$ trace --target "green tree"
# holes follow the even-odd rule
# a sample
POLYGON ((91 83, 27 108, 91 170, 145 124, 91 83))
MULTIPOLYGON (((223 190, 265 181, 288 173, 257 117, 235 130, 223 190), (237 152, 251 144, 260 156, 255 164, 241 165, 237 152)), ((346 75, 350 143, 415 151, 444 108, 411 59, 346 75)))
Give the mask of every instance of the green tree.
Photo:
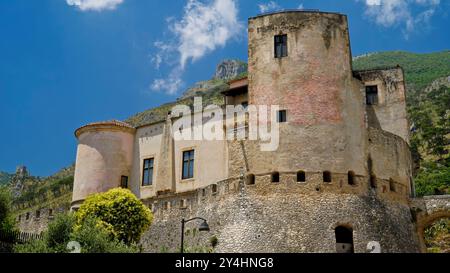
POLYGON ((0 231, 11 230, 15 229, 15 220, 13 215, 12 214, 12 196, 10 190, 5 186, 0 186, 0 231))
POLYGON ((92 195, 85 200, 79 209, 76 214, 77 220, 77 228, 81 227, 88 218, 93 218, 97 219, 99 225, 110 232, 115 238, 128 244, 138 242, 141 236, 148 228, 153 220, 153 216, 150 210, 130 191, 126 189, 117 188, 112 189, 107 192, 92 195))

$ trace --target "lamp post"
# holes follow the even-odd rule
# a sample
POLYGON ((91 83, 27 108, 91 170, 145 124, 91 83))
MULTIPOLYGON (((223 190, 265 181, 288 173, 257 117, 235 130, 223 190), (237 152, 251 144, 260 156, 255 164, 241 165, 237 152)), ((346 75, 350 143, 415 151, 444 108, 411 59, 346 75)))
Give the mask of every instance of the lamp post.
POLYGON ((185 252, 184 251, 184 230, 185 224, 191 221, 196 220, 200 220, 204 221, 200 224, 199 229, 199 231, 209 231, 210 229, 206 219, 199 217, 196 217, 186 220, 183 218, 181 221, 181 253, 185 252))

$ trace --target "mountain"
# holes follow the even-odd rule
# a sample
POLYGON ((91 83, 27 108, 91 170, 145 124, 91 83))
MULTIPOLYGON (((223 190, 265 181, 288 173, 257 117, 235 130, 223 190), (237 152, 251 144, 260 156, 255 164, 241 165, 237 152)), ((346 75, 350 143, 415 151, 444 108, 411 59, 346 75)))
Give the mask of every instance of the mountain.
POLYGON ((217 65, 216 70, 212 79, 198 82, 192 87, 186 90, 176 101, 168 103, 162 105, 136 114, 124 121, 134 126, 138 126, 164 120, 173 106, 177 104, 184 104, 192 106, 194 97, 201 96, 204 104, 205 105, 215 104, 220 106, 224 103, 221 92, 228 89, 228 81, 244 77, 247 75, 247 63, 239 60, 225 60, 217 65))
POLYGON ((10 183, 13 176, 14 175, 1 171, 0 172, 0 186, 9 184, 10 183))

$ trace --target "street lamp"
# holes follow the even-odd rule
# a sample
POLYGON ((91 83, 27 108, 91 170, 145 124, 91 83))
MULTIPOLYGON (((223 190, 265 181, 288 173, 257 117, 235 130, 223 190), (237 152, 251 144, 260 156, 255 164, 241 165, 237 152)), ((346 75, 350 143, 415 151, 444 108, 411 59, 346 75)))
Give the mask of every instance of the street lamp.
POLYGON ((185 224, 191 221, 196 220, 201 220, 203 221, 200 225, 198 229, 200 230, 198 231, 209 231, 210 229, 206 219, 199 217, 194 217, 194 218, 187 220, 184 219, 184 217, 181 221, 181 253, 183 253, 184 249, 184 230, 185 224))

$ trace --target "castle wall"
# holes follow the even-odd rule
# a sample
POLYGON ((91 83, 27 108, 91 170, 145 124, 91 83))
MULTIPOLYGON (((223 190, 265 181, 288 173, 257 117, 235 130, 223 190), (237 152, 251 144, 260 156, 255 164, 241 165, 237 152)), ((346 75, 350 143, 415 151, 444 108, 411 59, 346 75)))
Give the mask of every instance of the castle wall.
MULTIPOLYGON (((413 190, 412 185, 412 160, 409 145, 401 137, 385 131, 373 128, 369 128, 369 136, 371 164, 372 166, 371 174, 375 174, 376 178, 381 178, 387 180, 391 179, 395 190, 404 194, 405 196, 412 195, 413 190)), ((389 191, 389 185, 383 185, 380 190, 385 191, 389 191)))
MULTIPOLYGON (((249 19, 249 90, 250 104, 261 105, 279 105, 281 109, 287 109, 287 123, 280 123, 280 144, 278 150, 271 152, 259 152, 258 143, 246 142, 249 173, 262 173, 274 171, 329 171, 343 173, 350 171, 363 175, 367 173, 366 159, 367 153, 367 139, 364 98, 360 91, 362 86, 352 75, 350 62, 351 58, 348 36, 347 18, 343 15, 311 12, 282 12, 249 19), (288 46, 288 57, 274 58, 274 35, 287 34, 288 46)), ((231 173, 236 172, 235 163, 230 163, 231 173)))
MULTIPOLYGON (((211 187, 175 196, 162 196, 144 201, 153 208, 155 216, 154 221, 141 240, 145 250, 149 252, 178 252, 180 248, 180 237, 181 219, 199 216, 206 218, 210 227, 210 232, 199 232, 197 228, 199 223, 190 223, 186 225, 185 236, 185 245, 188 251, 247 252, 336 252, 336 245, 334 228, 340 225, 352 228, 355 252, 365 253, 369 241, 380 241, 382 252, 420 252, 419 245, 408 205, 387 199, 380 199, 373 195, 365 196, 353 193, 367 187, 361 181, 368 181, 363 176, 359 178, 361 182, 355 187, 343 184, 338 191, 324 190, 316 191, 315 185, 321 182, 312 178, 304 184, 296 183, 293 174, 283 174, 280 183, 271 183, 269 174, 258 178, 255 185, 245 185, 244 180, 232 179, 218 183, 217 193, 213 193, 211 187), (210 241, 215 236, 218 240, 218 245, 212 249, 210 241)), ((338 173, 333 175, 339 177, 338 173)))
MULTIPOLYGON (((175 120, 168 119, 169 123, 165 122, 139 128, 136 133, 132 174, 132 189, 140 198, 144 199, 157 195, 158 192, 167 191, 186 192, 209 185, 226 178, 228 170, 227 165, 228 160, 227 145, 226 140, 187 140, 183 139, 177 140, 173 140, 170 132, 175 120), (194 162, 194 177, 191 179, 182 179, 183 151, 194 150, 195 155, 194 162), (142 187, 143 160, 147 158, 154 158, 154 168, 153 185, 142 187)), ((211 124, 216 124, 216 128, 222 128, 222 120, 218 121, 211 121, 211 124)), ((193 116, 181 117, 190 121, 193 116)), ((201 113, 196 115, 201 118, 201 113)), ((191 127, 183 128, 189 130, 191 127)))
MULTIPOLYGON (((162 141, 162 137, 164 128, 164 123, 159 123, 148 126, 137 128, 134 141, 133 162, 130 184, 130 189, 140 198, 147 198, 156 195, 156 191, 154 185, 148 186, 142 186, 143 163, 144 159, 154 158, 154 170, 166 167, 164 166, 160 166, 160 149, 162 141)), ((154 171, 153 181, 155 182, 159 180, 158 173, 154 171)))
POLYGON ((84 199, 89 195, 94 193, 105 192, 112 188, 120 187, 121 176, 130 176, 130 171, 132 162, 134 135, 130 132, 107 128, 109 129, 92 130, 84 132, 78 136, 78 145, 74 181, 73 198, 73 202, 77 202, 84 199))
POLYGON ((368 107, 367 111, 370 119, 370 126, 389 132, 401 137, 407 142, 409 143, 409 127, 406 109, 406 94, 403 70, 400 68, 391 68, 391 69, 360 71, 354 72, 356 76, 360 78, 364 85, 368 86, 372 85, 376 85, 378 89, 378 104, 367 106, 368 107))

